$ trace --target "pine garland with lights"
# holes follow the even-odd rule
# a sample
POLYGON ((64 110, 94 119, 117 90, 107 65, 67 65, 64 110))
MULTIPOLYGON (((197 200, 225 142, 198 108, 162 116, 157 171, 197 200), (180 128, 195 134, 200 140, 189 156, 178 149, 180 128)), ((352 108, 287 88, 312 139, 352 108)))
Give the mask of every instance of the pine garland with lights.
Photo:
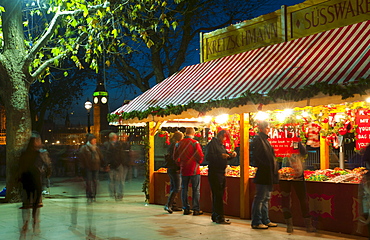
POLYGON ((170 104, 163 108, 161 107, 151 107, 144 111, 136 111, 116 113, 108 115, 108 122, 114 122, 137 118, 141 120, 146 118, 150 115, 154 115, 162 117, 167 116, 172 114, 179 115, 183 112, 189 109, 193 109, 201 113, 205 113, 215 108, 233 108, 249 104, 247 103, 260 104, 266 104, 280 100, 293 101, 298 101, 311 98, 321 93, 331 96, 337 95, 338 96, 342 96, 342 100, 352 97, 356 94, 362 95, 366 95, 366 90, 370 89, 370 78, 362 79, 357 81, 342 85, 325 83, 326 82, 317 82, 299 89, 291 88, 286 89, 284 88, 279 88, 272 90, 265 95, 257 93, 254 93, 248 90, 238 98, 232 99, 210 100, 204 103, 197 103, 192 101, 184 105, 176 105, 170 104))

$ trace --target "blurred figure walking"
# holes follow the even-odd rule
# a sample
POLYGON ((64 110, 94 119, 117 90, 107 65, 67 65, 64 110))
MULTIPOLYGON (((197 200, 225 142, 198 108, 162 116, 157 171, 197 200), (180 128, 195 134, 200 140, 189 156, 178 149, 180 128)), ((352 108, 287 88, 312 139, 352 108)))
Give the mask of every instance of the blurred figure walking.
POLYGON ((97 186, 100 168, 103 162, 103 157, 100 150, 97 145, 97 141, 96 137, 92 134, 87 134, 87 141, 86 145, 82 146, 79 153, 79 157, 81 165, 82 170, 84 171, 84 175, 86 183, 86 195, 88 203, 95 202, 96 200, 97 186))
POLYGON ((22 185, 22 208, 22 224, 20 236, 20 239, 27 239, 28 224, 31 218, 31 208, 32 210, 32 225, 34 233, 39 233, 40 229, 39 225, 40 221, 39 217, 40 213, 39 209, 43 206, 42 201, 42 176, 50 177, 51 173, 51 162, 47 151, 43 148, 40 136, 38 133, 33 132, 27 147, 20 157, 19 178, 22 185))

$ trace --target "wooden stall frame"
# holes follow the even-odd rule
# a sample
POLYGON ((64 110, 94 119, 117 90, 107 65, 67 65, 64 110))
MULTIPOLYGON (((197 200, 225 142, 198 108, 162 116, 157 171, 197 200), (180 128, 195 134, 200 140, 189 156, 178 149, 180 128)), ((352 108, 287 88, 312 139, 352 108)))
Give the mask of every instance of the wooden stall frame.
POLYGON ((249 130, 250 126, 249 121, 249 113, 241 113, 240 116, 240 154, 240 217, 244 219, 250 219, 251 215, 249 205, 249 148, 249 130))

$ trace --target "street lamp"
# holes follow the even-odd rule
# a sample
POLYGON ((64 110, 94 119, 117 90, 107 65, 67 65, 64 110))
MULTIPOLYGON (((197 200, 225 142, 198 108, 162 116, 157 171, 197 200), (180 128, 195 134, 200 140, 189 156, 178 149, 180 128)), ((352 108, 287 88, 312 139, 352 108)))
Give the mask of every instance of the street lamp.
POLYGON ((87 97, 87 101, 85 103, 85 108, 87 111, 87 119, 88 129, 88 133, 90 133, 90 109, 92 108, 92 104, 87 97))

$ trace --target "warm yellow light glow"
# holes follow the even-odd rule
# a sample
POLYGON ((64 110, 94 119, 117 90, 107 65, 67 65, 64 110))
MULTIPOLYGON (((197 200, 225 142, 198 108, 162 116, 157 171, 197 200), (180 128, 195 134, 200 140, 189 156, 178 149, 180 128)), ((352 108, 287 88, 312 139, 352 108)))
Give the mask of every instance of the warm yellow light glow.
POLYGON ((370 103, 370 98, 369 96, 366 100, 367 103, 370 103))
POLYGON ((255 115, 255 119, 258 120, 263 121, 267 119, 268 119, 269 115, 269 114, 265 112, 260 111, 255 115))
POLYGON ((293 109, 285 109, 283 112, 283 114, 287 117, 291 115, 292 115, 293 111, 293 109))
POLYGON ((215 118, 215 122, 219 124, 222 124, 227 122, 229 117, 228 114, 223 114, 221 115, 220 115, 215 118))
POLYGON ((56 144, 60 144, 60 143, 59 139, 57 142, 56 140, 56 144))
POLYGON ((309 114, 307 112, 303 111, 302 113, 302 117, 306 117, 305 118, 309 116, 309 114))
POLYGON ((203 118, 203 122, 207 123, 211 122, 212 118, 211 116, 206 116, 204 117, 203 118))
POLYGON ((276 114, 276 118, 279 122, 283 122, 284 121, 286 117, 284 113, 285 112, 280 112, 276 114))

